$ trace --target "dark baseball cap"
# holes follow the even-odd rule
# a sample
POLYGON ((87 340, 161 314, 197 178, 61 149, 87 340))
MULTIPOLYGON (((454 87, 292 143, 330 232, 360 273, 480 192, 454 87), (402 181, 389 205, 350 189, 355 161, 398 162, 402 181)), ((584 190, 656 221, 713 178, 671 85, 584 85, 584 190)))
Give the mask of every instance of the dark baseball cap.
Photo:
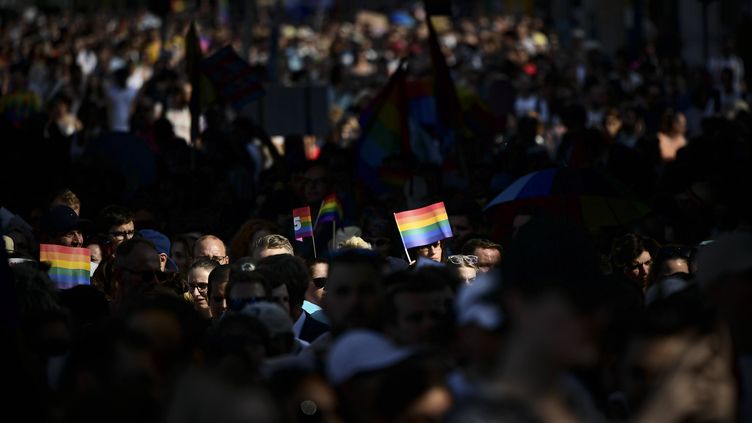
POLYGON ((42 231, 52 234, 55 233, 62 233, 77 229, 85 231, 91 228, 92 221, 80 218, 72 208, 64 205, 56 205, 48 210, 46 214, 41 219, 40 224, 42 231))
POLYGON ((167 262, 165 268, 166 271, 172 272, 176 272, 179 270, 177 265, 170 257, 171 242, 167 236, 158 231, 150 229, 143 229, 138 231, 138 237, 151 241, 155 246, 158 252, 167 256, 167 262))

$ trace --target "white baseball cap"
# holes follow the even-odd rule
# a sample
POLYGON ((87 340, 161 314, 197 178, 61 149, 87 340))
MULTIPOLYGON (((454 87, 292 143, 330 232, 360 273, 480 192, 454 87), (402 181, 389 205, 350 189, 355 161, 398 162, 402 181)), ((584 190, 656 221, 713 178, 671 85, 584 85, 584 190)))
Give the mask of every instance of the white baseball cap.
POLYGON ((360 373, 388 368, 403 361, 413 355, 413 351, 407 348, 399 347, 381 334, 372 330, 360 329, 354 329, 344 333, 334 341, 327 358, 327 375, 330 382, 334 385, 338 385, 360 373))

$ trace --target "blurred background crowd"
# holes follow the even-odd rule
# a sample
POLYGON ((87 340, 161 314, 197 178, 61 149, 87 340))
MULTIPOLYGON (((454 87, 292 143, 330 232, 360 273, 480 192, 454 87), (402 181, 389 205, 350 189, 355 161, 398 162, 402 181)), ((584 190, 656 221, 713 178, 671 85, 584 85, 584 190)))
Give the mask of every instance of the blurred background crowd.
POLYGON ((749 105, 751 5, 743 1, 455 1, 401 2, 175 0, 160 2, 0 2, 0 221, 5 247, 2 260, 4 351, 12 407, 32 420, 63 421, 506 421, 752 421, 752 245, 750 200, 752 116, 749 105), (199 57, 210 57, 230 45, 264 92, 238 107, 190 69, 199 57), (372 110, 396 91, 407 100, 387 118, 404 123, 403 147, 380 164, 378 189, 360 173, 365 142, 390 138, 374 130, 372 110), (453 236, 418 248, 405 249, 393 213, 444 201, 453 236), (40 258, 40 243, 91 249, 91 284, 62 289, 51 281, 40 258), (315 225, 315 238, 296 242, 291 210, 309 205, 315 217, 328 195, 336 194, 342 211, 335 225, 315 225), (456 93, 454 116, 463 128, 446 136, 445 93, 456 93), (387 90, 405 72, 403 91, 387 90))

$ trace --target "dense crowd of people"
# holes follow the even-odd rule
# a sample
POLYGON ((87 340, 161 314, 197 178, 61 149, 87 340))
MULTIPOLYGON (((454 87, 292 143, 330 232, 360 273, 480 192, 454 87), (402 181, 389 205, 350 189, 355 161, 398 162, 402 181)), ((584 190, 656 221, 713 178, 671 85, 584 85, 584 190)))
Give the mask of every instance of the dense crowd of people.
MULTIPOLYGON (((360 117, 403 61, 412 82, 434 73, 425 9, 412 5, 394 14, 360 14, 353 21, 316 14, 290 22, 280 8, 262 9, 249 29, 242 19, 205 8, 158 17, 148 12, 49 13, 32 8, 0 15, 0 123, 3 183, 0 213, 5 372, 11 408, 32 421, 285 421, 752 422, 752 208, 746 185, 752 178, 752 118, 744 63, 731 40, 705 66, 691 66, 650 38, 611 54, 577 27, 563 35, 544 19, 492 10, 436 21, 440 45, 454 84, 466 128, 438 158, 414 146, 411 153, 390 158, 383 191, 373 192, 358 178, 359 144, 370 129, 360 117), (230 44, 267 85, 325 86, 329 103, 327 136, 271 134, 248 114, 217 99, 192 117, 191 98, 197 92, 185 67, 189 23, 196 22, 204 57, 230 44), (444 201, 453 236, 406 249, 394 213, 444 201), (88 283, 61 288, 39 251, 47 245, 89 249, 88 283), (343 208, 338 220, 313 226, 314 237, 297 241, 291 210, 308 205, 314 218, 332 193, 343 208), (552 169, 576 179, 532 187, 538 198, 498 203, 499 193, 521 193, 525 179, 552 169)), ((410 127, 410 137, 435 136, 430 127, 410 127)))

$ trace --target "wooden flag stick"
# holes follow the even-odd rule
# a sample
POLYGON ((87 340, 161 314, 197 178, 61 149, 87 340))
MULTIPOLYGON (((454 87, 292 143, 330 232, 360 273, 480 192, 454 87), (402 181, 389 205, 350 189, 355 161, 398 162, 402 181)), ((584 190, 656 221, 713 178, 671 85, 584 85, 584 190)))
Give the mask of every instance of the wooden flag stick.
POLYGON ((311 236, 313 247, 314 259, 318 258, 317 257, 316 247, 315 242, 315 238, 313 232, 314 232, 312 229, 311 236))

